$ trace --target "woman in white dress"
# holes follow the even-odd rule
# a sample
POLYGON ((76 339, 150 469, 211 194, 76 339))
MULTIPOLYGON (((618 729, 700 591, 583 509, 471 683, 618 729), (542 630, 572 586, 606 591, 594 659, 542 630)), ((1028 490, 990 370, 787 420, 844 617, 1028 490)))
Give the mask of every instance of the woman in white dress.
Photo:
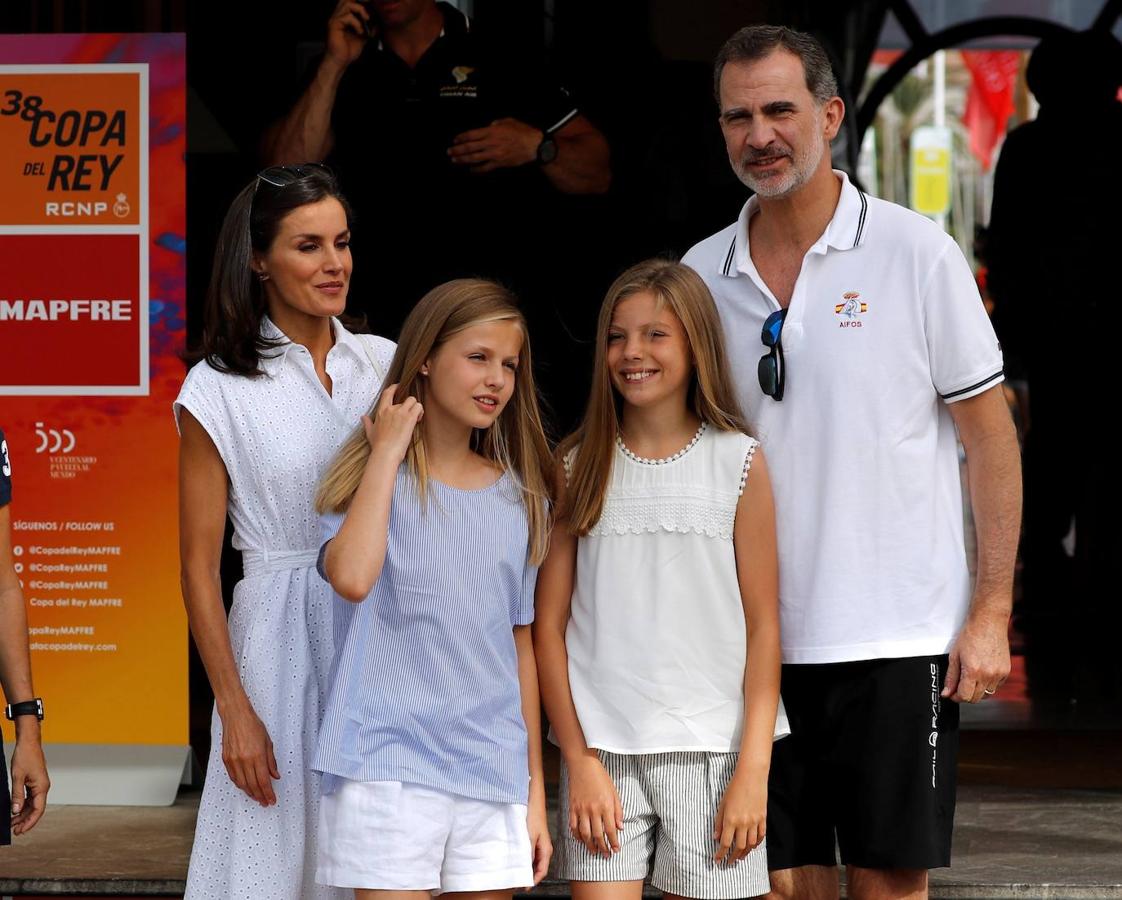
POLYGON ((174 407, 180 434, 180 517, 182 585, 191 628, 215 695, 211 755, 197 822, 186 893, 187 899, 341 898, 346 892, 314 884, 319 783, 310 767, 333 651, 331 588, 314 573, 319 537, 313 490, 329 459, 376 397, 395 345, 383 338, 349 333, 336 318, 344 309, 351 269, 349 211, 332 174, 324 166, 310 165, 265 169, 234 201, 222 227, 204 318, 202 360, 190 371, 174 407), (245 578, 236 585, 228 624, 225 618, 219 576, 219 562, 227 513, 234 524, 233 546, 242 551, 245 578))

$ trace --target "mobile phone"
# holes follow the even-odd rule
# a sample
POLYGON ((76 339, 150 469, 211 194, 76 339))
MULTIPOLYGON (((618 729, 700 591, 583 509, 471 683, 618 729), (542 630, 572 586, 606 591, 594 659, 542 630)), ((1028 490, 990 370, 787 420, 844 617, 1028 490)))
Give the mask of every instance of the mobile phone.
POLYGON ((370 10, 371 0, 357 0, 367 11, 369 15, 369 19, 365 20, 363 24, 366 39, 373 38, 377 32, 377 19, 376 14, 370 10))

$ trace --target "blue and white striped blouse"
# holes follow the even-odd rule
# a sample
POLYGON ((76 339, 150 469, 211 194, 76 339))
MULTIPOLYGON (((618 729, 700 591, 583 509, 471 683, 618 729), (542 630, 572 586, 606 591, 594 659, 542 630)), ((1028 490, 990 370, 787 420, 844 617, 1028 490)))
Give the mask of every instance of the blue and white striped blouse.
MULTIPOLYGON (((513 626, 532 623, 537 567, 528 564, 528 529, 524 506, 513 478, 507 473, 487 489, 459 490, 431 480, 427 505, 422 508, 413 479, 404 464, 398 472, 390 512, 387 551, 382 572, 370 595, 358 605, 335 596, 336 651, 329 694, 312 768, 324 773, 324 792, 335 789, 334 775, 357 781, 391 780, 417 784, 482 801, 527 804, 528 793, 527 734, 522 714, 513 626)), ((340 529, 344 515, 332 514, 320 519, 324 544, 340 529)))

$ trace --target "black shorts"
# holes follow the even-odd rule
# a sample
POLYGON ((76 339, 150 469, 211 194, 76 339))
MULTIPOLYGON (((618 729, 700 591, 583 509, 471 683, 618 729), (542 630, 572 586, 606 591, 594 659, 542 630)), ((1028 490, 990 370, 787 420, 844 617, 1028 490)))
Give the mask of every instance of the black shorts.
POLYGON ((939 698, 946 673, 947 655, 823 664, 783 665, 781 690, 792 734, 774 744, 769 785, 767 844, 769 870, 811 865, 836 865, 835 838, 844 863, 866 868, 924 869, 949 865, 955 801, 959 719, 958 703, 939 698))
POLYGON ((3 748, 3 741, 0 737, 0 845, 11 844, 10 816, 11 812, 11 804, 10 791, 3 748))

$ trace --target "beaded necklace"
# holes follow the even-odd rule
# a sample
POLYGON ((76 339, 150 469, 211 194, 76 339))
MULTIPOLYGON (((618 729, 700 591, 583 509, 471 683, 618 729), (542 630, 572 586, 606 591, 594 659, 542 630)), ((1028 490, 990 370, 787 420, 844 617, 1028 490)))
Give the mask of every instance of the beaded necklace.
POLYGON ((672 455, 656 459, 641 457, 632 452, 624 443, 621 434, 617 432, 616 443, 621 452, 630 459, 638 463, 646 465, 662 465, 676 461, 690 451, 700 440, 707 427, 707 422, 702 421, 692 439, 683 447, 672 455))

